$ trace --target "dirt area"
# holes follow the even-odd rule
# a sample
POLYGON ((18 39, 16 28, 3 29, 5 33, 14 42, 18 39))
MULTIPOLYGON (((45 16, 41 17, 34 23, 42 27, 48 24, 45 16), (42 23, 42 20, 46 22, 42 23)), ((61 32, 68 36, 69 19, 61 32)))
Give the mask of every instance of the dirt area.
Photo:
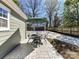
POLYGON ((72 45, 68 43, 62 42, 56 39, 54 39, 51 43, 57 50, 64 58, 65 59, 79 59, 79 47, 72 45))

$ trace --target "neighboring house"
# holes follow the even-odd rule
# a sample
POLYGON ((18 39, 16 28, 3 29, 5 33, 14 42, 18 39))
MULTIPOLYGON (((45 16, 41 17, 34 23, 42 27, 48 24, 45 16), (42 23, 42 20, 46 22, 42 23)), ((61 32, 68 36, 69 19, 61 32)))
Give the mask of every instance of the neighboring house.
POLYGON ((27 21, 27 30, 29 27, 33 29, 31 30, 37 30, 38 31, 42 30, 46 30, 47 26, 46 28, 47 22, 48 24, 47 18, 29 18, 27 21), (31 26, 28 26, 29 25, 31 26))
POLYGON ((25 24, 27 23, 25 22, 27 19, 26 15, 22 12, 18 6, 11 0, 0 0, 0 59, 8 53, 11 49, 24 40, 25 40, 26 26, 25 24))

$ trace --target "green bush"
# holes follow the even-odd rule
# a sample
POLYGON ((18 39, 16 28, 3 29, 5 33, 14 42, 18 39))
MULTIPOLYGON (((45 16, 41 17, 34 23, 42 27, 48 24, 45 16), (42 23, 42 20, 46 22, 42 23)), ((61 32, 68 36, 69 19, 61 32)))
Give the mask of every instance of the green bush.
POLYGON ((14 3, 19 6, 18 0, 13 0, 14 3))
POLYGON ((2 16, 1 12, 0 15, 1 16, 2 16))

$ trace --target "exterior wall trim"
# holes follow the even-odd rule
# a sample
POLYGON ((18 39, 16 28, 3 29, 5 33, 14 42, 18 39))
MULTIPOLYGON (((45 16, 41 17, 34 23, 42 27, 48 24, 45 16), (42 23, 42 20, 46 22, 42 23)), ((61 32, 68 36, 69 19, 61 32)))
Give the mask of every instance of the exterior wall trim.
POLYGON ((26 21, 27 19, 27 17, 26 16, 15 3, 11 0, 1 0, 2 5, 3 4, 12 10, 20 16, 18 17, 22 17, 23 19, 21 20, 26 21))

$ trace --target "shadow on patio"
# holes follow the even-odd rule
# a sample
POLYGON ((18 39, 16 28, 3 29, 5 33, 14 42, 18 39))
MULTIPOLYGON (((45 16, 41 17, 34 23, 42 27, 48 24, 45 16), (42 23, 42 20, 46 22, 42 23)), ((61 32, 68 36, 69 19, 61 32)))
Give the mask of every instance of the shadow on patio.
POLYGON ((23 59, 27 56, 34 50, 32 46, 30 44, 26 43, 27 44, 22 44, 18 46, 13 50, 10 52, 12 53, 10 53, 3 58, 4 59, 23 59))

